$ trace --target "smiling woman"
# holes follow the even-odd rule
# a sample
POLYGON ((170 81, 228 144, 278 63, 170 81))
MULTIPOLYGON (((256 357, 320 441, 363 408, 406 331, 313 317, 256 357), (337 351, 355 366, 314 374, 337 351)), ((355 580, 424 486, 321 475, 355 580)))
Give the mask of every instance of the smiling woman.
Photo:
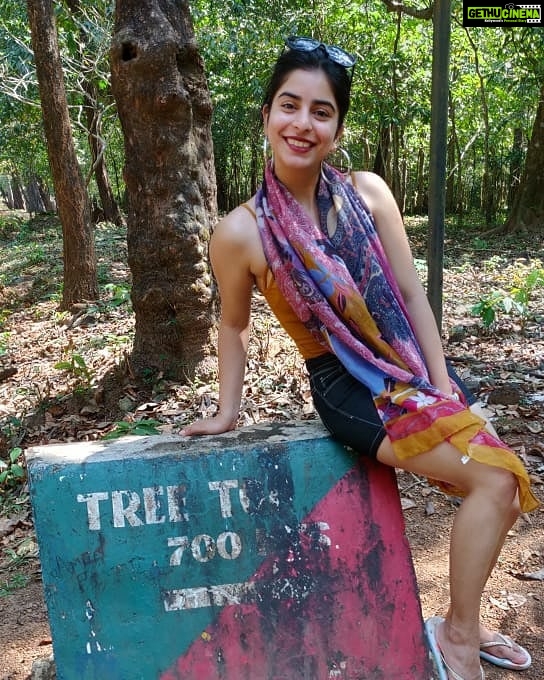
POLYGON ((473 680, 484 677, 479 658, 520 670, 531 662, 528 652, 479 624, 479 605, 484 585, 496 561, 506 535, 522 509, 526 512, 538 506, 522 463, 471 410, 462 381, 446 367, 438 328, 417 274, 399 210, 391 192, 380 177, 368 172, 340 173, 325 161, 337 147, 348 110, 354 59, 342 50, 307 38, 290 38, 273 70, 262 109, 264 128, 273 156, 266 166, 262 187, 252 199, 226 216, 216 227, 209 250, 221 297, 221 321, 219 331, 219 413, 213 418, 203 419, 185 428, 184 435, 220 433, 236 427, 244 380, 252 290, 255 283, 305 359, 315 408, 332 435, 346 445, 385 464, 430 477, 445 490, 466 497, 455 519, 451 538, 450 581, 451 603, 445 619, 433 617, 427 629, 443 680, 473 680))
POLYGON ((277 176, 281 176, 286 184, 299 194, 299 200, 318 222, 318 217, 314 198, 315 184, 308 183, 304 172, 310 171, 319 173, 321 161, 334 147, 342 131, 339 121, 339 115, 333 92, 324 73, 320 71, 308 72, 297 70, 288 77, 269 105, 265 104, 263 111, 265 133, 274 152, 274 168, 277 176))

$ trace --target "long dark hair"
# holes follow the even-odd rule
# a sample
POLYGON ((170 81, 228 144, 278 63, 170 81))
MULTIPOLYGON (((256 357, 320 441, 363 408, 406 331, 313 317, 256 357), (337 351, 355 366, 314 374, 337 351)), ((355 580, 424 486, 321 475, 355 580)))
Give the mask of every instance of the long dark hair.
POLYGON ((292 49, 285 50, 278 58, 275 64, 265 92, 263 106, 270 108, 275 95, 292 71, 299 69, 310 71, 315 70, 322 70, 326 76, 335 98, 339 113, 338 129, 342 125, 349 108, 350 101, 351 77, 347 69, 331 60, 323 49, 319 48, 311 51, 307 51, 292 49))

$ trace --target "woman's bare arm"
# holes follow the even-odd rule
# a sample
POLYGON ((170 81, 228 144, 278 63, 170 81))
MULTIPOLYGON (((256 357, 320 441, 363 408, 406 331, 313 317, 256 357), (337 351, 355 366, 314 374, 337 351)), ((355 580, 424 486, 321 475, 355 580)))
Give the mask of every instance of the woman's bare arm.
POLYGON ((234 429, 238 417, 244 380, 250 320, 251 296, 254 280, 250 270, 250 256, 248 250, 247 230, 243 227, 247 221, 246 212, 237 209, 221 220, 214 231, 210 244, 210 258, 219 289, 221 311, 218 340, 219 386, 219 410, 216 416, 199 420, 187 426, 181 431, 181 435, 216 434, 234 429))

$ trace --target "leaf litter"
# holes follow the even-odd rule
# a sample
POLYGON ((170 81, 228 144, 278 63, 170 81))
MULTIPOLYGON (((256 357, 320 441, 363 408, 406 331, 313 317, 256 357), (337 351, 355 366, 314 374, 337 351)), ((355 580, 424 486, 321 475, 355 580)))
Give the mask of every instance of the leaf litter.
MULTIPOLYGON (((134 324, 129 302, 108 304, 109 290, 101 303, 74 307, 71 314, 60 313, 54 297, 59 277, 53 263, 61 256, 60 231, 52 217, 35 217, 31 223, 36 240, 48 244, 47 257, 30 271, 18 271, 7 255, 0 256, 0 459, 6 460, 12 447, 99 439, 150 421, 157 432, 175 432, 196 418, 211 416, 217 411, 218 381, 181 385, 162 378, 145 391, 131 376, 129 358, 134 324)), ((527 466, 540 499, 544 498, 544 446, 542 442, 544 391, 544 291, 536 291, 531 302, 531 315, 522 326, 516 318, 503 313, 489 330, 469 312, 481 296, 505 286, 505 268, 519 267, 520 251, 527 262, 544 260, 543 244, 535 238, 495 239, 485 254, 474 250, 470 234, 453 233, 446 244, 446 267, 444 273, 444 345, 447 356, 484 405, 501 437, 517 452, 527 466)), ((16 492, 5 490, 0 498, 0 584, 8 586, 0 600, 0 644, 5 651, 0 666, 0 680, 26 679, 33 660, 47 655, 50 638, 40 581, 38 551, 21 547, 35 545, 27 490, 24 485, 16 492), (26 632, 14 639, 12 627, 15 619, 26 632), (18 584, 14 573, 28 577, 18 584)), ((544 566, 544 512, 540 510, 521 518, 507 538, 503 553, 483 595, 482 614, 487 625, 499 627, 528 646, 534 658, 533 667, 523 673, 526 680, 540 679, 544 674, 544 596, 542 589, 544 566)), ((256 293, 252 316, 252 333, 239 426, 274 420, 315 419, 304 365, 293 344, 269 312, 263 298, 256 293)), ((446 496, 416 475, 398 472, 398 484, 425 617, 443 612, 447 602, 447 553, 449 529, 460 500, 446 496)), ((110 225, 97 226, 97 254, 109 284, 130 285, 123 231, 110 225)), ((425 223, 420 220, 406 221, 416 257, 425 257, 426 240, 425 223)), ((486 676, 491 680, 516 676, 486 665, 486 676)))

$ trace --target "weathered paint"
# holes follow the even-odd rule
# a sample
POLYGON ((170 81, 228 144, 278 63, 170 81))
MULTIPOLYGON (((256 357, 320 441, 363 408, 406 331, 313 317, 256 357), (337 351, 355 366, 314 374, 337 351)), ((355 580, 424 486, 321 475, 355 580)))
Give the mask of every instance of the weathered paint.
POLYGON ((414 574, 393 471, 361 460, 330 439, 317 422, 253 427, 217 437, 186 439, 175 437, 130 438, 111 443, 88 443, 34 448, 27 455, 31 493, 59 680, 378 680, 425 680, 431 677, 414 574))

